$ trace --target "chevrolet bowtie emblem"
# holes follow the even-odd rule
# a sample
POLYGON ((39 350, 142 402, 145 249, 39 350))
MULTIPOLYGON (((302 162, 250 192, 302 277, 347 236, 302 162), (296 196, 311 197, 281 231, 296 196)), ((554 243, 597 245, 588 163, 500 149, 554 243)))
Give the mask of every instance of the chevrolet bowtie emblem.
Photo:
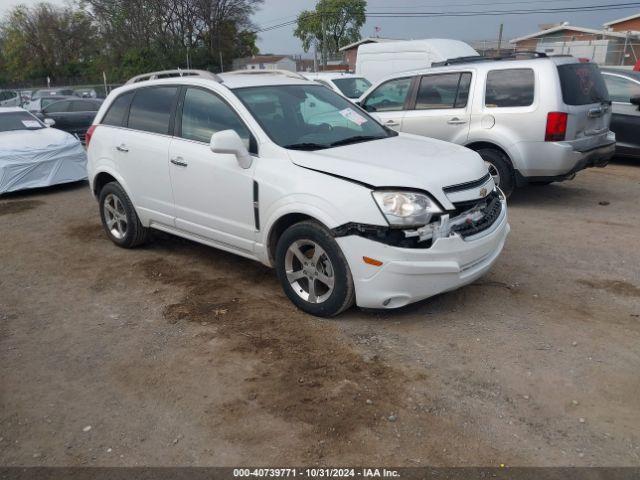
POLYGON ((481 187, 479 194, 481 198, 486 196, 487 194, 487 189, 483 187, 482 189, 481 187))

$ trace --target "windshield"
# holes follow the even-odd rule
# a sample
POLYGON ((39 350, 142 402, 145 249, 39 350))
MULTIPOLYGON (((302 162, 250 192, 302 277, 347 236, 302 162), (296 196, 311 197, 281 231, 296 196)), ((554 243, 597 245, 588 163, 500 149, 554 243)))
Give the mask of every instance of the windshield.
POLYGON ((294 149, 313 150, 390 137, 398 134, 383 127, 371 117, 341 96, 323 86, 305 85, 263 86, 236 89, 235 93, 251 112, 271 139, 281 147, 294 149))
POLYGON ((14 131, 19 130, 35 130, 44 128, 44 125, 34 116, 26 112, 7 112, 0 114, 0 132, 14 131))
POLYGON ((560 80, 564 103, 568 105, 586 105, 595 103, 608 102, 609 97, 604 80, 597 66, 589 63, 573 63, 558 66, 560 80))
POLYGON ((352 77, 343 78, 333 79, 333 82, 340 90, 345 96, 351 99, 355 99, 359 98, 362 94, 370 88, 371 84, 369 81, 364 78, 352 77))

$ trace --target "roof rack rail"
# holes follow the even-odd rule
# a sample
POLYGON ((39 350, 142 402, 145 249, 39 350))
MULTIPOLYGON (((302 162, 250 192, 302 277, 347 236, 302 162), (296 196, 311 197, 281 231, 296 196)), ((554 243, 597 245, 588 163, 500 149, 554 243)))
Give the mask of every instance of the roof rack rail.
POLYGON ((167 70, 151 72, 135 76, 128 80, 125 84, 129 84, 158 79, 190 76, 191 77, 198 77, 213 80, 222 84, 222 79, 217 75, 211 72, 204 70, 199 70, 189 69, 185 70, 181 69, 175 69, 173 70, 167 70))
POLYGON ((542 52, 530 51, 517 51, 506 55, 496 56, 469 56, 453 58, 438 62, 433 62, 431 66, 436 67, 467 63, 486 61, 494 61, 516 59, 523 56, 528 56, 531 58, 546 58, 548 55, 542 52))
POLYGON ((295 79, 308 80, 301 73, 280 69, 268 69, 250 70, 246 69, 244 70, 236 70, 224 73, 224 75, 260 74, 271 74, 280 75, 295 79))

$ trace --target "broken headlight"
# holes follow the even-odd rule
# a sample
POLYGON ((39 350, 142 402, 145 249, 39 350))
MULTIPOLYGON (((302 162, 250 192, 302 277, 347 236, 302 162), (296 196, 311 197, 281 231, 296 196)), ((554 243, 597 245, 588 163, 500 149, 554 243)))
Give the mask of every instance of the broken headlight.
POLYGON ((405 191, 387 191, 382 190, 373 192, 373 196, 380 209, 391 226, 404 227, 422 226, 428 224, 434 214, 442 213, 441 208, 428 195, 421 193, 405 191))

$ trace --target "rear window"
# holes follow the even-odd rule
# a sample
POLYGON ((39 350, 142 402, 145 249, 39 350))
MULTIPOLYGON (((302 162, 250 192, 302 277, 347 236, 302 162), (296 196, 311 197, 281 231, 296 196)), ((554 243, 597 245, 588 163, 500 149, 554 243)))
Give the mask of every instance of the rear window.
POLYGON ((344 95, 349 98, 354 99, 358 98, 371 87, 371 83, 364 78, 355 77, 349 77, 347 78, 342 78, 334 79, 333 82, 344 95))
POLYGON ((0 132, 14 131, 19 130, 35 130, 44 128, 44 125, 34 116, 26 112, 15 111, 17 112, 8 112, 0 114, 0 132))
POLYGON ((163 134, 168 134, 170 122, 172 105, 177 92, 177 87, 151 87, 137 90, 130 108, 128 127, 132 129, 154 133, 163 134))
POLYGON ((501 69, 488 72, 487 77, 485 99, 485 105, 490 108, 503 107, 516 107, 529 106, 533 104, 534 97, 535 81, 533 69, 501 69))
POLYGON ((125 117, 132 99, 134 92, 128 92, 117 97, 112 104, 103 119, 102 123, 106 125, 117 126, 123 126, 125 117))
POLYGON ((609 97, 604 80, 597 66, 589 63, 577 63, 557 66, 560 80, 564 103, 568 105, 584 105, 609 101, 609 97))

